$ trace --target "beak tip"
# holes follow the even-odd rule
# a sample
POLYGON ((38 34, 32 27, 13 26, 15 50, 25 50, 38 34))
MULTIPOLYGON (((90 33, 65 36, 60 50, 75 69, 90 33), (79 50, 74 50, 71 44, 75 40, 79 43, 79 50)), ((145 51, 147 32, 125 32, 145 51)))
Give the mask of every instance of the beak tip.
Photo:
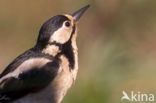
POLYGON ((90 6, 89 4, 87 5, 73 13, 72 16, 74 17, 75 21, 78 21, 80 18, 84 13, 90 6))

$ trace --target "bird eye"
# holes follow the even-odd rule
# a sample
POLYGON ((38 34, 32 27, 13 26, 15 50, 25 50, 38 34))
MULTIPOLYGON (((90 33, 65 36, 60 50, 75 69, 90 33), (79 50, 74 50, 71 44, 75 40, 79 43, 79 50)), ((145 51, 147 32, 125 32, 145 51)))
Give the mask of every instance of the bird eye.
POLYGON ((68 21, 66 21, 65 24, 66 27, 70 27, 71 23, 68 21))

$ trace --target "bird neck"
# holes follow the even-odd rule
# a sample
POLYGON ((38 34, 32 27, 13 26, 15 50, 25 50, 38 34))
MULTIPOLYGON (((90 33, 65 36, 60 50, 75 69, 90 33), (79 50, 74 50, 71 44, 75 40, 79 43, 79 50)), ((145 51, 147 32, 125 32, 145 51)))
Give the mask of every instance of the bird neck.
POLYGON ((60 47, 61 46, 56 45, 52 45, 48 44, 42 51, 42 53, 47 54, 54 56, 55 56, 59 53, 61 52, 60 47))
POLYGON ((38 45, 35 46, 36 50, 37 50, 45 54, 50 54, 48 55, 56 56, 58 54, 65 54, 70 51, 77 51, 77 48, 76 41, 73 37, 72 39, 65 43, 66 44, 61 44, 56 42, 52 42, 43 47, 44 46, 38 45))

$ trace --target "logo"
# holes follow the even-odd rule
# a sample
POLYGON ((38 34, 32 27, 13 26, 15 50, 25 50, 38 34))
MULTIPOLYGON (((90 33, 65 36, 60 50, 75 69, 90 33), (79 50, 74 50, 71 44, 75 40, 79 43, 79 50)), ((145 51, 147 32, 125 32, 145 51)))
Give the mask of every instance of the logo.
POLYGON ((122 91, 123 96, 121 97, 121 101, 125 100, 135 102, 151 102, 155 101, 154 98, 155 97, 154 94, 148 93, 149 94, 145 93, 131 91, 130 93, 126 93, 125 91, 122 91))

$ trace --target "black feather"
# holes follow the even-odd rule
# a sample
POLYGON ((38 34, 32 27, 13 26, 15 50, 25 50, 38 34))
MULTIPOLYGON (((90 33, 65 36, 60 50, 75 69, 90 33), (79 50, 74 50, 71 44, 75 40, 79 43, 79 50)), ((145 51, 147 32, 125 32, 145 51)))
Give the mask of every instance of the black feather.
POLYGON ((25 52, 19 56, 11 63, 7 66, 5 70, 1 73, 0 78, 7 74, 8 73, 13 71, 21 64, 25 61, 32 58, 37 58, 44 57, 48 59, 52 59, 50 60, 54 59, 54 57, 50 55, 46 54, 44 54, 39 51, 35 48, 31 48, 33 49, 30 49, 25 52))
MULTIPOLYGON (((57 74, 57 73, 59 66, 59 59, 55 58, 55 60, 53 57, 53 61, 48 63, 44 66, 40 68, 38 67, 32 68, 29 70, 20 74, 19 74, 18 78, 12 77, 10 77, 4 80, 0 83, 0 90, 0 103, 8 103, 9 101, 13 101, 26 95, 30 93, 33 93, 38 92, 44 88, 54 79, 57 74), (7 99, 1 99, 3 97, 9 98, 7 99)), ((12 70, 16 68, 12 68, 8 69, 3 75, 12 70)), ((13 63, 12 65, 14 65, 13 63)))

